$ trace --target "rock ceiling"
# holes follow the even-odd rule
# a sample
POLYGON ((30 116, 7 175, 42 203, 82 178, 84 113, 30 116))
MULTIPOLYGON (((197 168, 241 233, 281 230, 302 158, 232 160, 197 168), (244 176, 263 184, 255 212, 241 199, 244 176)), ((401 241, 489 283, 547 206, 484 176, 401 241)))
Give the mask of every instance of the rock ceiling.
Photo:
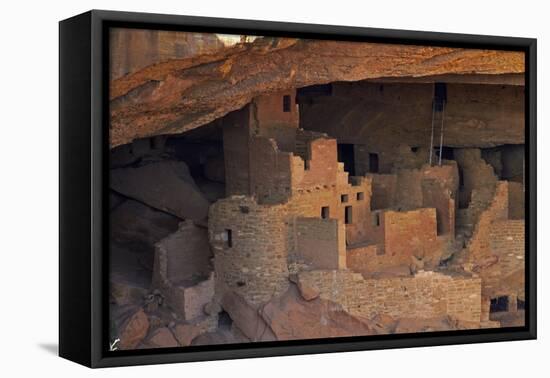
POLYGON ((523 81, 524 57, 523 52, 515 52, 406 45, 288 39, 284 38, 260 38, 253 43, 241 44, 202 55, 159 62, 110 82, 111 147, 127 143, 134 139, 156 135, 179 133, 199 127, 242 107, 258 94, 338 81, 354 81, 374 79, 388 80, 431 81, 430 77, 450 77, 455 81, 474 82, 521 85, 523 81))

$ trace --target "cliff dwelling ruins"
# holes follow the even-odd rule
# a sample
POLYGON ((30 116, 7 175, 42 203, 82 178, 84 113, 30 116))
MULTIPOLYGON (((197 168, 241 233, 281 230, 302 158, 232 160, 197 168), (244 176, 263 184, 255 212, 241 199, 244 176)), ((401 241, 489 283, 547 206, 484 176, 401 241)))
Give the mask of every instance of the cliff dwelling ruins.
POLYGON ((111 338, 116 349, 150 348, 523 326, 525 319, 525 179, 524 60, 523 53, 421 46, 237 36, 124 29, 114 29, 111 34, 110 271, 111 338))

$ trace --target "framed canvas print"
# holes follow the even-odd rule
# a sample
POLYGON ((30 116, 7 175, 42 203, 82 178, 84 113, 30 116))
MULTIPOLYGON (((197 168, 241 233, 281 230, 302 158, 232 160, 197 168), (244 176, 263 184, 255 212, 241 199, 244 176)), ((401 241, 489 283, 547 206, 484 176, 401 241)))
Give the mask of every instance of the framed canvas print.
POLYGON ((93 367, 97 367, 527 339, 536 338, 535 157, 536 41, 531 39, 100 11, 92 11, 60 22, 60 356, 93 367))

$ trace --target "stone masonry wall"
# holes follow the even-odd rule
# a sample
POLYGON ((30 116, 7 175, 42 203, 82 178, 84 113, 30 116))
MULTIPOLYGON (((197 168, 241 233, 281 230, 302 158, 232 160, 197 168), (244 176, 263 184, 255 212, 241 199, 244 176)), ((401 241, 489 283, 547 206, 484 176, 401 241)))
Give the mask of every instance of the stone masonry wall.
POLYGON ((375 241, 368 238, 372 238, 373 221, 370 206, 371 180, 366 178, 355 178, 352 184, 347 183, 338 185, 336 184, 307 189, 299 189, 294 191, 289 203, 289 213, 297 217, 321 218, 322 208, 328 208, 328 218, 337 220, 345 225, 345 240, 349 244, 354 244, 360 242, 375 241), (351 213, 349 223, 345 224, 346 216, 346 207, 350 208, 349 212, 351 213))
POLYGON ((469 148, 467 149, 455 149, 454 156, 462 173, 463 181, 459 191, 459 204, 461 208, 467 208, 472 199, 473 191, 481 192, 485 191, 491 193, 498 179, 494 172, 494 168, 481 157, 481 149, 469 148))
POLYGON ((257 304, 268 301, 271 297, 280 295, 288 289, 288 269, 287 258, 289 248, 287 244, 287 227, 286 223, 287 209, 285 205, 259 205, 253 198, 241 196, 233 196, 219 201, 210 206, 209 223, 209 238, 215 257, 214 261, 216 276, 216 294, 219 298, 225 290, 230 289, 235 291, 252 304, 257 304))
POLYGON ((510 181, 508 184, 509 192, 509 219, 514 219, 519 220, 525 218, 525 192, 524 187, 522 183, 514 182, 510 181))
MULTIPOLYGON (((503 275, 499 261, 499 257, 491 247, 491 230, 493 225, 508 220, 508 181, 498 181, 493 196, 484 210, 479 210, 478 220, 473 231, 473 234, 467 243, 466 247, 454 256, 451 265, 459 269, 478 274, 482 279, 482 296, 483 302, 482 313, 482 317, 485 321, 489 319, 489 301, 498 293, 502 294, 501 288, 506 288, 511 283, 521 281, 524 277, 524 271, 518 271, 521 277, 511 280, 512 277, 503 275)), ((510 294, 522 289, 517 288, 514 290, 510 290, 510 294)), ((477 202, 473 196, 471 206, 477 202)))
POLYGON ((286 92, 280 92, 268 94, 256 97, 250 105, 251 109, 251 135, 263 137, 267 139, 274 139, 277 143, 280 150, 288 152, 293 152, 295 145, 296 133, 299 123, 299 109, 295 101, 296 90, 290 90, 286 92), (285 112, 284 105, 284 96, 288 96, 287 103, 288 107, 285 112))
POLYGON ((277 144, 273 139, 268 139, 260 137, 253 137, 250 141, 250 178, 251 194, 255 195, 259 203, 272 204, 287 202, 291 195, 291 175, 292 153, 283 152, 278 149, 277 144))
POLYGON ((455 207, 455 200, 458 190, 458 170, 455 162, 445 161, 442 166, 434 166, 424 165, 419 169, 400 169, 394 174, 369 174, 368 177, 372 179, 372 209, 395 209, 403 211, 421 208, 435 208, 437 215, 438 234, 448 234, 454 236, 455 225, 454 221, 455 207))
POLYGON ((386 209, 392 207, 395 201, 395 194, 397 182, 397 176, 393 174, 368 174, 367 176, 372 179, 372 189, 371 208, 374 210, 382 209, 386 209))
POLYGON ((480 211, 479 219, 473 232, 472 238, 468 242, 467 247, 458 255, 458 261, 465 265, 466 269, 473 270, 480 269, 487 261, 492 259, 489 240, 490 236, 490 228, 493 222, 507 220, 508 218, 508 182, 504 181, 499 181, 496 186, 494 194, 485 210, 480 211))
POLYGON ((413 256, 418 259, 428 266, 434 267, 438 265, 442 251, 440 241, 437 236, 436 210, 431 208, 402 212, 391 211, 385 212, 384 220, 385 234, 385 254, 392 256, 399 256, 403 261, 410 260, 406 263, 410 264, 413 256))
POLYGON ((343 229, 343 224, 336 219, 303 218, 301 217, 296 219, 295 231, 296 237, 296 251, 298 259, 302 260, 309 265, 317 269, 346 269, 346 254, 345 241, 342 236, 341 229, 343 229))
POLYGON ((498 273, 487 277, 486 282, 484 282, 485 292, 491 292, 490 297, 495 297, 503 295, 509 295, 523 299, 525 294, 525 233, 525 224, 524 220, 507 220, 494 222, 490 228, 490 248, 493 254, 498 257, 498 273))
POLYGON ((327 186, 334 185, 337 181, 338 170, 337 149, 336 139, 326 138, 318 138, 307 142, 307 159, 304 163, 303 167, 300 167, 292 172, 292 185, 294 190, 312 188, 318 186, 327 186))
POLYGON ((437 235, 450 235, 451 238, 454 238, 455 228, 455 200, 451 196, 451 192, 445 189, 442 184, 438 181, 432 179, 428 180, 422 180, 422 187, 423 207, 429 208, 432 207, 436 209, 437 227, 437 235))
POLYGON ((479 322, 481 311, 481 278, 469 275, 449 275, 433 272, 422 272, 410 277, 405 277, 366 279, 360 274, 343 271, 316 270, 299 273, 299 279, 301 283, 319 290, 321 298, 331 300, 342 305, 344 309, 353 315, 371 318, 379 314, 401 317, 405 314, 410 317, 421 318, 430 318, 449 315, 465 321, 479 322))

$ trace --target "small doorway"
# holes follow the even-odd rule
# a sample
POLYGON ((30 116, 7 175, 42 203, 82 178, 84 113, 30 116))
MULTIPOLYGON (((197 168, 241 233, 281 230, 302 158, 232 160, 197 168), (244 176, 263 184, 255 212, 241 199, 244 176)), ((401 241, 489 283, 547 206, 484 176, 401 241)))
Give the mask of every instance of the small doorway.
POLYGON ((374 153, 369 153, 369 172, 372 173, 378 173, 379 171, 379 159, 378 154, 374 153))
POLYGON ((355 166, 354 145, 352 144, 338 144, 337 149, 337 153, 338 161, 344 163, 344 167, 345 171, 349 173, 349 176, 355 176, 355 166))

